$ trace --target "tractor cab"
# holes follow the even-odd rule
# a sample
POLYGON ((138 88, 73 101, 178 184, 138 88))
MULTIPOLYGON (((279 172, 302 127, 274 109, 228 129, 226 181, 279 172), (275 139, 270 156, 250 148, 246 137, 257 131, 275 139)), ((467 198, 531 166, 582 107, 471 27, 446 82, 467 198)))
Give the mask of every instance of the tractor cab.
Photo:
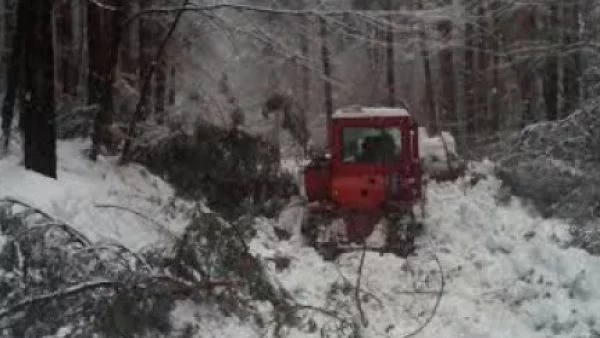
POLYGON ((369 236, 378 220, 390 214, 399 215, 412 215, 413 207, 421 201, 421 168, 419 159, 418 126, 405 108, 380 108, 348 107, 336 111, 332 118, 329 132, 329 157, 314 159, 306 168, 304 174, 304 189, 313 213, 325 212, 334 213, 345 220, 347 234, 350 241, 359 241, 369 236))

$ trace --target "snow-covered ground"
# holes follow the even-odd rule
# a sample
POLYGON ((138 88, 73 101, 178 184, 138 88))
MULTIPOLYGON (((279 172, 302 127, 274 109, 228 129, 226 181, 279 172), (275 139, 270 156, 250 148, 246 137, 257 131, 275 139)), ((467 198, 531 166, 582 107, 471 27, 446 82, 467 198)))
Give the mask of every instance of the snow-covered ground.
POLYGON ((152 175, 144 168, 137 165, 117 166, 117 158, 101 158, 95 163, 86 158, 85 149, 89 146, 89 142, 84 140, 58 142, 58 180, 49 179, 32 171, 27 171, 18 163, 21 159, 15 146, 9 154, 0 155, 0 198, 12 197, 41 209, 55 218, 72 226, 93 241, 117 241, 133 250, 138 250, 157 243, 164 244, 164 241, 182 232, 186 224, 185 218, 180 212, 186 208, 186 204, 174 199, 174 191, 167 183, 152 175))
MULTIPOLYGON (((367 253, 361 277, 361 304, 368 324, 363 330, 363 337, 403 337, 420 328, 431 317, 431 321, 414 337, 599 337, 600 327, 600 257, 594 257, 579 249, 566 247, 569 240, 569 224, 557 219, 541 219, 517 198, 500 198, 500 182, 493 177, 490 163, 477 164, 477 170, 489 176, 471 187, 467 178, 456 183, 432 184, 428 186, 428 215, 426 232, 419 240, 418 256, 406 260, 390 255, 367 253), (445 286, 441 302, 435 307, 441 281, 436 256, 444 273, 445 286)), ((59 180, 52 180, 22 169, 15 154, 0 158, 0 198, 10 196, 31 204, 69 224, 93 240, 116 240, 135 250, 166 241, 182 232, 185 223, 186 204, 174 198, 174 192, 167 184, 136 165, 118 167, 115 159, 102 159, 97 163, 88 162, 83 153, 86 141, 59 142, 59 180), (119 209, 97 208, 98 204, 120 205, 136 211, 160 224, 119 209)), ((269 260, 265 260, 274 277, 289 291, 298 304, 320 308, 302 311, 308 324, 312 320, 320 328, 335 325, 338 321, 321 310, 335 310, 341 317, 360 321, 354 294, 361 252, 342 255, 335 263, 323 261, 312 248, 302 246, 296 239, 279 242, 271 231, 277 220, 257 220, 258 235, 250 244, 252 252, 264 258, 285 257, 290 259, 290 266, 280 270, 269 260)), ((202 326, 201 337, 261 337, 264 332, 252 324, 219 315, 207 308, 199 308, 191 302, 181 302, 172 314, 176 328, 194 325, 202 326)), ((303 329, 288 330, 289 337, 321 337, 321 330, 311 331, 309 324, 303 329)), ((291 208, 278 221, 287 223, 296 222, 302 210, 291 208)), ((261 306, 267 323, 271 314, 268 306, 261 306)))
MULTIPOLYGON (((364 330, 364 337, 404 337, 419 329, 431 315, 442 283, 434 256, 439 258, 445 277, 444 293, 435 316, 417 337, 596 337, 600 332, 600 289, 600 257, 594 257, 579 249, 566 247, 569 240, 569 225, 559 220, 541 219, 516 197, 504 202, 500 197, 500 182, 492 176, 491 163, 479 164, 478 170, 491 176, 471 187, 467 178, 455 183, 431 184, 428 188, 428 210, 427 233, 419 239, 419 256, 406 260, 390 255, 367 253, 361 278, 365 300, 362 305, 369 324, 364 330)), ((335 264, 325 262, 311 249, 293 242, 278 242, 264 232, 252 242, 253 252, 268 257, 287 257, 291 259, 290 268, 279 272, 272 266, 273 272, 287 289, 292 291, 298 302, 332 310, 347 308, 350 315, 358 316, 353 292, 332 294, 334 284, 343 289, 344 284, 355 285, 361 252, 342 255, 335 264)), ((282 218, 283 223, 293 221, 302 211, 290 209, 282 218)), ((318 337, 321 333, 292 332, 291 337, 318 337)), ((316 321, 322 323, 332 319, 313 312, 316 321)))

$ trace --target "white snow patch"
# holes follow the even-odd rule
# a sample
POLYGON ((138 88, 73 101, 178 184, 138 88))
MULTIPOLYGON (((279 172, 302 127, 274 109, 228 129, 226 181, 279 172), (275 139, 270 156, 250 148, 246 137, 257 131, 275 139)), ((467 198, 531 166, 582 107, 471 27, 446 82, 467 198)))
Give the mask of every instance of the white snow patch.
POLYGON ((220 313, 218 309, 203 305, 195 304, 191 301, 178 301, 171 315, 174 331, 182 332, 182 336, 193 338, 195 337, 210 338, 253 338, 259 336, 256 329, 248 323, 243 321, 236 317, 226 317, 220 313), (198 335, 192 336, 183 335, 188 327, 199 329, 198 335))
POLYGON ((182 233, 186 223, 181 211, 187 206, 174 198, 174 190, 165 182, 149 173, 144 167, 134 164, 123 166, 117 166, 117 158, 108 158, 100 157, 97 162, 90 161, 85 154, 88 142, 81 140, 75 141, 59 141, 57 150, 58 162, 58 179, 54 180, 31 171, 26 171, 19 163, 21 157, 17 154, 10 154, 0 159, 0 198, 12 197, 29 204, 72 226, 93 241, 116 241, 136 251, 150 245, 167 241, 182 233), (100 208, 96 205, 112 205, 128 208, 144 216, 144 218, 127 211, 114 208, 100 208))
POLYGON ((334 119, 354 118, 377 117, 401 117, 410 116, 409 112, 405 109, 401 108, 377 107, 365 107, 355 106, 353 107, 348 107, 339 109, 335 111, 332 117, 334 119))

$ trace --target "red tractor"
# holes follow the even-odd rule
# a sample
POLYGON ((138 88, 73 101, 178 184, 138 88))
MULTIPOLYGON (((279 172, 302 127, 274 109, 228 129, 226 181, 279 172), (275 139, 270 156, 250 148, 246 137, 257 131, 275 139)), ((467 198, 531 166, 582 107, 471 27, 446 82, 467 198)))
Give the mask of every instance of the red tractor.
POLYGON ((424 204, 422 169, 420 161, 418 125, 404 108, 372 108, 350 107, 336 111, 332 118, 329 133, 329 154, 312 160, 304 172, 304 188, 309 203, 307 216, 302 224, 302 235, 327 259, 334 259, 340 253, 364 248, 406 256, 414 252, 414 237, 422 227, 424 204))

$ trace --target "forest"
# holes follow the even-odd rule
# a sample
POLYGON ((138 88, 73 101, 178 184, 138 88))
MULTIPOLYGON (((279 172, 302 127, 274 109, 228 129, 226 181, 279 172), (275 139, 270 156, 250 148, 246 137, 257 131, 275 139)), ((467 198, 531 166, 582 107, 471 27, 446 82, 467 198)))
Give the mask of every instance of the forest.
POLYGON ((458 337, 600 337, 600 293, 592 286, 600 283, 600 156, 600 55, 600 2, 583 0, 0 0, 0 337, 458 337), (328 263, 294 236, 293 227, 305 216, 300 192, 305 162, 327 148, 328 127, 336 110, 349 106, 405 108, 432 139, 443 142, 441 161, 453 175, 426 183, 428 219, 414 258, 355 252, 328 263))
MULTIPOLYGON (((5 0, 0 11, 0 44, 3 103, 4 136, 10 134, 16 102, 26 102, 27 93, 31 94, 29 109, 44 111, 31 116, 31 127, 23 118, 23 129, 42 138, 52 138, 50 128, 56 128, 58 137, 87 132, 93 141, 91 156, 95 157, 101 147, 125 153, 147 133, 153 133, 176 120, 200 120, 229 128, 236 125, 264 134, 265 122, 260 113, 268 109, 288 111, 287 127, 299 142, 322 144, 326 117, 336 108, 348 105, 374 106, 405 104, 429 131, 450 130, 464 149, 537 121, 560 119, 594 99, 597 81, 596 33, 598 6, 592 1, 432 1, 252 1, 226 5, 170 1, 138 3, 112 0, 83 2, 61 1, 21 8, 17 0, 5 0), (60 121, 43 130, 36 121, 60 121)), ((51 156, 52 141, 39 141, 49 149, 42 156, 51 156)), ((53 176, 53 168, 42 169, 53 176)))

